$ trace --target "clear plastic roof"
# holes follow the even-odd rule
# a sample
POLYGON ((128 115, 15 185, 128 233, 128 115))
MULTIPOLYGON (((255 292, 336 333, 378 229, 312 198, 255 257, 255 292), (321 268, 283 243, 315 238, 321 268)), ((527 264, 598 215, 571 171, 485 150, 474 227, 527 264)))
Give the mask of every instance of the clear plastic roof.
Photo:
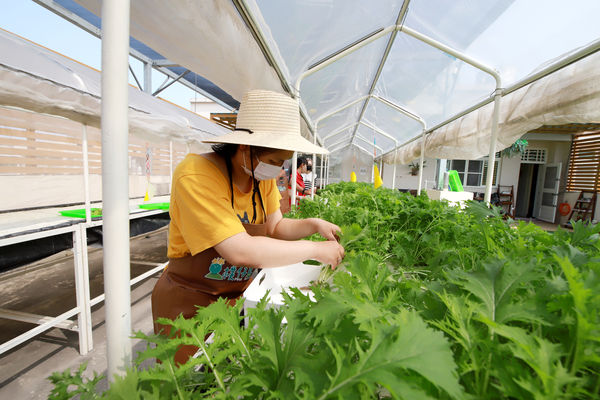
MULTIPOLYGON (((600 25, 595 20, 600 13, 600 2, 595 0, 577 0, 566 3, 558 0, 492 0, 476 2, 469 0, 411 0, 404 18, 403 25, 469 56, 500 73, 504 88, 524 78, 544 64, 600 37, 600 25)), ((392 35, 386 35, 303 79, 300 88, 300 96, 313 121, 365 95, 373 94, 384 98, 424 119, 428 127, 437 125, 492 95, 495 89, 495 81, 492 76, 403 32, 397 32, 386 58, 385 51, 392 35), (385 61, 378 77, 377 72, 384 57, 385 61)), ((304 72, 357 41, 394 24, 401 16, 403 1, 318 0, 306 1, 248 0, 247 3, 290 83, 295 83, 304 72)), ((364 121, 395 137, 400 145, 422 133, 422 125, 375 99, 368 99, 366 110, 363 101, 317 124, 321 138, 349 124, 364 121)), ((360 124, 349 130, 353 143, 368 147, 357 135, 368 138, 387 152, 395 147, 395 142, 360 124)), ((340 140, 338 135, 326 144, 340 140)))
MULTIPOLYGON (((200 75, 227 94, 221 99, 231 105, 247 90, 255 88, 286 91, 296 95, 295 85, 303 75, 309 73, 300 83, 299 92, 306 118, 315 126, 321 139, 347 126, 348 142, 367 144, 354 136, 371 137, 387 153, 397 145, 380 132, 393 136, 400 146, 419 136, 423 130, 422 125, 398 110, 371 97, 323 120, 319 119, 364 96, 378 96, 423 119, 428 129, 441 126, 463 112, 490 99, 496 87, 494 78, 462 60, 461 54, 500 73, 503 88, 509 88, 550 63, 564 58, 578 48, 594 43, 577 62, 600 49, 600 25, 596 22, 600 11, 600 0, 493 0, 287 0, 233 0, 229 2, 190 2, 186 0, 131 0, 131 43, 134 48, 153 59, 160 57, 200 75), (321 68, 326 63, 350 47, 369 42, 364 46, 321 68), (454 56, 426 43, 428 37, 455 51, 454 56), (380 131, 374 133, 358 122, 366 123, 380 131), (407 29, 423 36, 423 40, 415 38, 407 29)), ((62 6, 98 27, 102 0, 56 0, 62 6)), ((528 108, 535 108, 538 116, 534 124, 548 123, 547 111, 535 107, 538 99, 527 99, 527 107, 513 99, 512 117, 517 109, 524 116, 531 115, 528 108)), ((478 149, 470 155, 477 156, 490 140, 488 125, 489 116, 482 114, 477 126, 481 136, 472 140, 478 149)), ((580 122, 581 113, 548 105, 553 115, 565 123, 580 122)), ((447 147, 440 140, 453 141, 454 148, 460 148, 460 142, 455 139, 465 132, 446 132, 445 137, 437 139, 439 151, 447 147)), ((503 138, 500 130, 499 143, 505 147, 520 132, 512 131, 503 138)), ((577 83, 582 89, 587 84, 582 77, 577 83)), ((339 134, 325 144, 339 142, 339 134)), ((595 113, 588 113, 585 118, 595 118, 595 113)))

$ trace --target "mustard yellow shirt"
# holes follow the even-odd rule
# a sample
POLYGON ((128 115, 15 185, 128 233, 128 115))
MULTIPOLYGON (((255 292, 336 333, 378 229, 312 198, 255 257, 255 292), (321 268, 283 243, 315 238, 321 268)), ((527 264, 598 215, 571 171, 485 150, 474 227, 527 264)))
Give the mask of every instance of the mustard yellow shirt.
MULTIPOLYGON (((168 252, 168 258, 178 258, 188 255, 194 255, 214 246, 226 239, 245 230, 241 222, 250 223, 253 215, 252 200, 252 190, 248 193, 241 192, 234 184, 234 208, 231 207, 231 191, 228 179, 214 163, 198 154, 188 154, 174 171, 170 204, 170 218, 168 252)), ((259 186, 267 216, 279 210, 281 197, 274 179, 266 181, 260 181, 259 186)), ((257 194, 256 199, 256 224, 265 223, 264 216, 257 194)))

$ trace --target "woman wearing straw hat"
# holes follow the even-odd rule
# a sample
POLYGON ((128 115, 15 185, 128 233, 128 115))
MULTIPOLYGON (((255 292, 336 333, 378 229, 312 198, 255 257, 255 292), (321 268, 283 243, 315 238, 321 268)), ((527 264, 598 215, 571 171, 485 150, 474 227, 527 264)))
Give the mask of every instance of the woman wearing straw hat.
MULTIPOLYGON (((324 154, 326 150, 311 143, 301 136, 298 102, 288 96, 264 90, 252 90, 244 96, 238 113, 236 131, 204 142, 213 144, 213 152, 202 154, 188 154, 174 171, 170 208, 171 219, 168 248, 169 265, 156 284, 152 294, 152 306, 153 320, 162 317, 173 319, 180 314, 189 319, 195 314, 197 306, 206 306, 222 297, 235 301, 249 285, 260 268, 276 267, 301 262, 307 259, 315 259, 334 268, 340 263, 344 255, 344 248, 336 241, 339 227, 326 221, 314 218, 297 220, 283 218, 280 209, 280 195, 274 178, 278 176, 284 161, 292 157, 294 151, 324 154), (318 242, 298 240, 318 232, 328 241, 318 242)), ((197 349, 192 346, 184 346, 176 353, 175 362, 184 363, 197 349)), ((154 323, 155 333, 168 334, 169 327, 154 323)))

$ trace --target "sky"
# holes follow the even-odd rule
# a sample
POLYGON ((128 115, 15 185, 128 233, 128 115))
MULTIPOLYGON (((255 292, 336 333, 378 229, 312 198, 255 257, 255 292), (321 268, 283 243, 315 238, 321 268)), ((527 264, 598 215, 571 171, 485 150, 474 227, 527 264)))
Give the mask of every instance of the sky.
MULTIPOLYGON (((101 69, 101 40, 65 20, 30 0, 0 0, 0 28, 9 31, 85 64, 99 70, 101 69)), ((189 109, 191 99, 203 97, 177 82, 160 93, 160 96, 182 107, 189 109)), ((143 82, 143 64, 130 56, 130 64, 140 82, 143 82)), ((154 91, 165 81, 165 75, 157 71, 153 71, 152 82, 154 91)), ((137 86, 130 71, 130 83, 137 86)))

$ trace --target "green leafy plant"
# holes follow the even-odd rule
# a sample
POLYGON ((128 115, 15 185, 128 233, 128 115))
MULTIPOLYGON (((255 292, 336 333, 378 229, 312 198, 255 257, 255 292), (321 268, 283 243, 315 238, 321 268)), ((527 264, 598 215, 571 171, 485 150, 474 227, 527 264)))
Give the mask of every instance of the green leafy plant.
POLYGON ((525 150, 528 145, 528 141, 525 139, 518 139, 517 141, 510 146, 502 150, 501 155, 504 157, 512 158, 513 156, 524 154, 525 150))
MULTIPOLYGON (((290 399, 340 399, 386 398, 411 399, 594 399, 600 397, 600 227, 575 223, 573 231, 546 232, 531 224, 504 221, 497 209, 473 201, 463 210, 441 202, 360 183, 327 185, 313 200, 305 199, 290 218, 321 217, 342 226, 341 241, 346 250, 345 261, 334 271, 324 266, 322 278, 311 286, 315 302, 296 288, 284 295, 285 305, 273 309, 264 298, 256 308, 249 310, 247 328, 240 327, 241 301, 232 307, 221 300, 200 310, 193 319, 160 320, 182 334, 176 338, 137 334, 149 344, 127 376, 117 379, 103 394, 96 391, 100 377, 82 379, 84 367, 75 372, 55 373, 53 398, 141 398, 290 399), (173 358, 178 345, 191 344, 201 348, 202 354, 177 367, 173 358), (140 371, 140 364, 149 358, 162 361, 140 371), (212 333, 212 343, 203 340, 212 333)), ((311 240, 324 240, 315 235, 311 240)))
MULTIPOLYGON (((412 162, 408 164, 409 170, 410 168, 410 173, 412 176, 416 176, 417 175, 420 168, 420 162, 418 161, 412 161, 412 162)), ((424 160, 423 163, 423 168, 427 167, 426 166, 426 160, 424 160)))

